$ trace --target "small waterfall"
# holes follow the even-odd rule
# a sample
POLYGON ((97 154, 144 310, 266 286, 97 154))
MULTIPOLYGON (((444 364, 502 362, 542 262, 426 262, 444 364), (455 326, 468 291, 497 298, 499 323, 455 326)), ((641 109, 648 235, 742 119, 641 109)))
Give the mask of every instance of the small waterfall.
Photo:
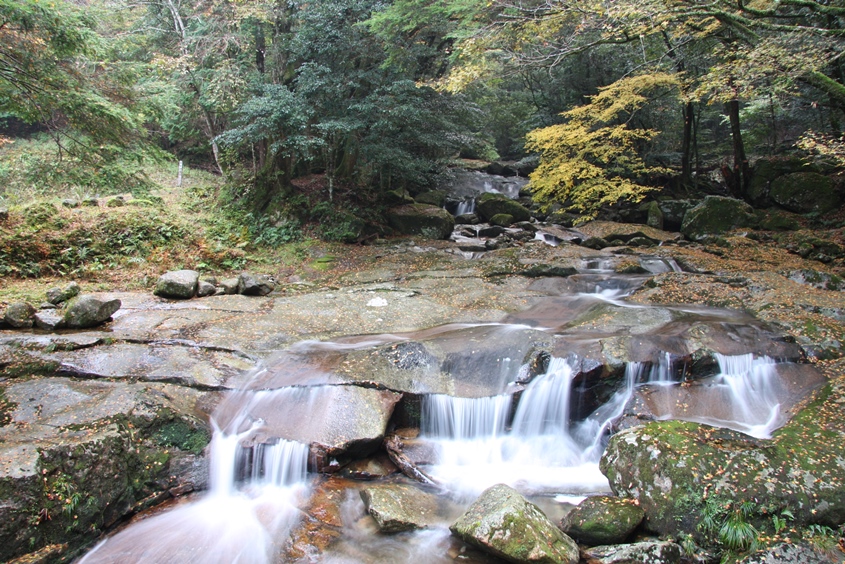
POLYGON ((250 477, 251 482, 279 486, 293 485, 304 482, 307 476, 307 464, 309 453, 308 446, 299 442, 280 439, 275 444, 265 443, 259 443, 242 449, 250 454, 247 459, 251 460, 250 477))
POLYGON ((781 423, 780 403, 778 399, 779 380, 775 361, 767 356, 756 358, 751 354, 728 356, 715 353, 721 372, 718 379, 722 385, 728 387, 732 410, 731 421, 738 423, 746 433, 759 438, 768 438, 781 423))
POLYGON ((511 397, 507 395, 482 398, 459 398, 443 395, 426 396, 423 408, 423 426, 421 431, 426 436, 459 440, 468 440, 498 436, 504 432, 511 406, 511 397))
POLYGON ((573 368, 565 359, 552 358, 546 373, 535 378, 522 392, 509 430, 507 426, 507 418, 512 409, 512 397, 505 395, 488 398, 456 398, 448 396, 427 396, 423 410, 424 439, 435 444, 439 460, 429 470, 433 476, 454 490, 470 497, 496 483, 508 483, 525 491, 590 493, 607 491, 607 480, 597 468, 602 449, 596 447, 608 427, 603 415, 597 415, 594 422, 573 424, 570 420, 573 368))
POLYGON ((513 422, 513 434, 527 438, 539 435, 554 433, 564 435, 568 434, 569 426, 569 410, 571 386, 573 371, 566 359, 558 358, 552 358, 546 374, 539 378, 535 379, 522 395, 513 422))
POLYGON ((458 216, 473 213, 475 213, 476 209, 476 203, 475 198, 468 198, 458 203, 454 216, 458 216))
MULTIPOLYGON (((213 433, 210 450, 210 491, 197 501, 176 506, 172 509, 141 521, 100 543, 80 560, 80 564, 140 564, 150 562, 158 564, 177 564, 185 562, 270 564, 279 561, 280 538, 285 538, 301 516, 295 504, 306 488, 308 445, 287 440, 243 446, 243 442, 253 440, 264 427, 264 421, 253 417, 243 406, 254 407, 256 398, 268 393, 234 393, 241 407, 236 416, 222 426, 212 419, 213 433), (244 487, 238 487, 238 476, 246 478, 244 487)), ((220 407, 232 409, 232 397, 220 407)), ((284 411, 284 405, 276 405, 275 409, 284 411)))

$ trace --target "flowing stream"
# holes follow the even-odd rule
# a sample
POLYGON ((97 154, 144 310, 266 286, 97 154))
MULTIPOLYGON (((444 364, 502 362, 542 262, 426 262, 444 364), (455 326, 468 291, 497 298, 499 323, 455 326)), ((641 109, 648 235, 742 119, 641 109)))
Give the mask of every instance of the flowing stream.
MULTIPOLYGON (((307 556, 300 561, 337 563, 451 562, 458 552, 466 562, 485 562, 486 557, 468 552, 449 536, 448 525, 481 491, 496 483, 508 483, 539 503, 551 516, 587 495, 610 491, 598 462, 611 432, 633 406, 646 406, 654 419, 675 418, 728 427, 764 439, 786 420, 781 405, 789 387, 780 370, 784 365, 765 355, 716 353, 717 371, 694 385, 685 381, 686 368, 670 350, 658 350, 649 361, 628 361, 608 394, 588 400, 578 355, 550 356, 544 369, 535 374, 507 346, 499 356, 468 355, 467 350, 495 335, 510 347, 529 329, 540 334, 564 335, 577 316, 603 307, 637 316, 654 313, 651 306, 630 304, 624 299, 643 279, 604 275, 606 265, 597 261, 584 266, 591 274, 564 280, 558 294, 500 324, 446 326, 404 335, 360 336, 334 342, 304 341, 281 355, 289 369, 261 370, 238 392, 232 392, 212 414, 213 437, 210 449, 210 490, 199 498, 139 520, 95 547, 80 561, 86 564, 147 562, 266 563, 286 561, 285 544, 320 476, 314 474, 309 441, 316 434, 342 434, 347 422, 337 419, 350 406, 349 385, 337 385, 335 369, 348 355, 408 342, 436 343, 440 349, 464 352, 443 365, 453 374, 463 370, 496 382, 493 394, 420 393, 419 437, 410 441, 409 452, 429 474, 438 482, 444 502, 439 524, 423 532, 380 536, 365 513, 355 486, 350 486, 340 507, 344 533, 327 551, 307 556)), ((730 314, 702 309, 668 310, 670 314, 714 321, 714 326, 732 326, 730 314)), ((571 342, 591 343, 594 328, 568 337, 571 342)), ((661 271, 676 269, 673 262, 651 261, 650 268, 661 271)), ((410 367, 424 378, 424 363, 410 367)), ((421 390, 430 384, 413 380, 421 390)))

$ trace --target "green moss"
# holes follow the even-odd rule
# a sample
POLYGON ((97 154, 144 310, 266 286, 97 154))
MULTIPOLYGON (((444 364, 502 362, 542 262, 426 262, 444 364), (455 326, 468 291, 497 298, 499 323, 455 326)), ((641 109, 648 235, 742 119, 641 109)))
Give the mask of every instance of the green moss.
POLYGON ((165 447, 175 447, 187 452, 197 454, 201 452, 210 441, 209 433, 205 429, 192 426, 182 419, 175 419, 160 427, 152 436, 153 440, 159 445, 165 447))
MULTIPOLYGON (((11 416, 17 406, 17 404, 7 399, 4 388, 0 388, 0 426, 4 426, 11 422, 11 416)), ((2 499, 1 495, 0 499, 2 499)))

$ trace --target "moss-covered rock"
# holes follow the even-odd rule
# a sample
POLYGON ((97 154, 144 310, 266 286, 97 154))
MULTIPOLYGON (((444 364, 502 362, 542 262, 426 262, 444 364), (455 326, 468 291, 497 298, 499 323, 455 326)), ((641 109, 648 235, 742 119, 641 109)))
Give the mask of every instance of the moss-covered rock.
POLYGON ((432 239, 447 239, 453 231, 455 223, 454 217, 442 208, 424 204, 409 204, 391 208, 386 215, 391 227, 401 234, 410 235, 417 235, 432 239))
POLYGON ((642 509, 631 500, 608 496, 597 496, 588 498, 581 503, 561 521, 561 529, 567 534, 580 543, 592 546, 623 543, 629 537, 642 521, 645 515, 642 509))
POLYGON ((668 535, 692 534, 701 542, 719 544, 718 529, 727 516, 737 512, 744 501, 751 505, 744 518, 760 530, 771 529, 773 516, 788 509, 799 526, 814 524, 837 526, 845 521, 845 429, 842 423, 839 403, 843 397, 843 385, 840 381, 835 388, 828 387, 815 402, 803 410, 775 435, 774 440, 757 440, 740 433, 688 422, 662 421, 622 431, 612 438, 600 464, 616 495, 636 500, 645 513, 645 525, 653 531, 668 535), (699 526, 706 516, 718 523, 710 529, 699 526))
POLYGON ((531 217, 530 211, 525 207, 519 203, 506 197, 502 194, 488 193, 484 193, 478 200, 478 214, 488 222, 493 217, 500 214, 506 214, 513 217, 513 222, 529 221, 531 217))
POLYGON ((796 231, 801 229, 801 225, 797 219, 785 213, 769 213, 760 220, 759 226, 761 229, 775 231, 796 231))
POLYGON ((733 229, 753 226, 756 220, 753 210, 750 205, 740 200, 717 196, 707 196, 704 200, 686 213, 681 228, 681 233, 691 240, 698 240, 708 235, 725 233, 733 229))
POLYGON ((509 214, 496 214, 489 219, 489 223, 494 226, 507 227, 514 223, 514 217, 509 214))
POLYGON ((797 172, 781 176, 772 181, 770 191, 770 198, 779 206, 796 213, 808 213, 813 212, 823 214, 837 209, 842 202, 842 193, 831 178, 815 172, 797 172))
POLYGON ((417 195, 414 199, 416 203, 432 205, 439 207, 443 207, 445 203, 447 195, 446 192, 438 190, 432 190, 417 195))
POLYGON ((506 485, 500 484, 486 490, 450 528, 452 533, 468 543, 508 561, 518 563, 559 563, 576 564, 579 559, 579 551, 575 542, 556 527, 538 507, 524 499, 518 492, 506 485))

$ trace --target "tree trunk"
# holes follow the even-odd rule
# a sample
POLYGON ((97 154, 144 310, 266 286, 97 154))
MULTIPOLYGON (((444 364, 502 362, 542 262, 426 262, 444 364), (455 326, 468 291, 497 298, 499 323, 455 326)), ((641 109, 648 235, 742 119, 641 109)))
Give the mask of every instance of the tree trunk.
POLYGON ((728 187, 732 195, 737 198, 741 198, 746 189, 750 174, 750 169, 743 142, 741 132, 739 110, 739 102, 736 98, 726 103, 726 110, 728 114, 731 130, 733 149, 733 165, 731 178, 728 182, 728 187))
POLYGON ((689 101, 685 105, 683 111, 683 120, 684 120, 682 141, 681 154, 681 184, 685 187, 693 185, 692 169, 693 124, 694 116, 694 107, 693 102, 689 101))

